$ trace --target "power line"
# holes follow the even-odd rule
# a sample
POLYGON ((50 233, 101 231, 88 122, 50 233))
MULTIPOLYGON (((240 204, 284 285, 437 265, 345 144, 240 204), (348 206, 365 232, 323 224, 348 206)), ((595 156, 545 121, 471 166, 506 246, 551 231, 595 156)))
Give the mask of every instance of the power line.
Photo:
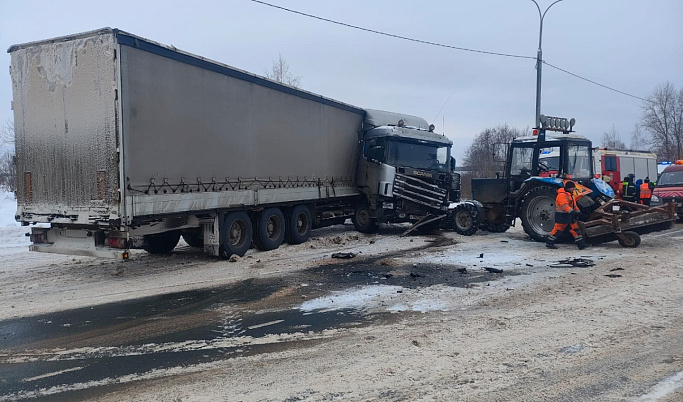
POLYGON ((486 51, 455 46, 417 39, 407 37, 388 33, 370 29, 345 23, 325 18, 291 9, 258 0, 250 0, 250 1, 285 11, 296 14, 335 24, 385 36, 404 40, 424 44, 440 47, 477 53, 515 58, 536 59, 536 57, 520 55, 486 51))
POLYGON ((647 99, 636 96, 616 89, 599 83, 566 70, 551 64, 543 60, 543 64, 575 77, 601 87, 618 93, 627 96, 647 102, 649 102, 647 99))
MULTIPOLYGON (((299 11, 276 5, 259 0, 248 0, 250 1, 277 9, 334 24, 351 28, 376 34, 408 41, 440 47, 463 51, 498 56, 536 60, 536 57, 512 54, 495 52, 460 47, 422 40, 398 35, 366 28, 306 13, 299 11)), ((574 77, 601 87, 608 90, 646 102, 650 102, 648 100, 616 89, 589 79, 551 64, 543 60, 544 64, 574 77)))

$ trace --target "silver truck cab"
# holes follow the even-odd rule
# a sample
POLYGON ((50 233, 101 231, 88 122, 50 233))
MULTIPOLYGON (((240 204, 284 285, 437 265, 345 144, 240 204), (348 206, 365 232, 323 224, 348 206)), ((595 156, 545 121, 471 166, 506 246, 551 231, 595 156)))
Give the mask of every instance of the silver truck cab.
POLYGON ((444 214, 448 209, 449 201, 458 201, 460 196, 460 176, 453 172, 455 162, 451 155, 451 149, 453 142, 444 135, 435 133, 433 125, 429 125, 425 119, 413 116, 374 110, 366 110, 360 147, 357 176, 357 185, 367 197, 371 214, 380 222, 414 222, 429 214, 444 214))

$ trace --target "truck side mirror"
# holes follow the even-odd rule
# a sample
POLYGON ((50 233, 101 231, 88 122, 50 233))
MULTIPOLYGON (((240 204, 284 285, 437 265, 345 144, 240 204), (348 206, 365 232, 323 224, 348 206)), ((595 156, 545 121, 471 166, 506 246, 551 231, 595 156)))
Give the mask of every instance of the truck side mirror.
POLYGON ((450 171, 453 172, 455 171, 456 163, 456 161, 454 157, 450 157, 450 171))

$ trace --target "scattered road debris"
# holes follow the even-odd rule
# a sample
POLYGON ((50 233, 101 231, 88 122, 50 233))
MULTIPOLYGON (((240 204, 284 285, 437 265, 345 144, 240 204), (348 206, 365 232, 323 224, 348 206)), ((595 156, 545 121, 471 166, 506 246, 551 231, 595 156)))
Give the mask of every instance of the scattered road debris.
POLYGON ((483 258, 484 257, 484 253, 481 253, 478 258, 483 258))
POLYGON ((612 278, 619 278, 623 276, 619 274, 608 274, 604 275, 604 276, 612 278))
POLYGON ((562 260, 558 261, 558 264, 550 265, 550 267, 557 268, 580 267, 585 267, 596 266, 592 259, 584 258, 569 258, 562 260))
POLYGON ((344 259, 348 259, 353 258, 357 255, 351 252, 337 252, 339 253, 334 253, 330 256, 333 258, 344 259))
POLYGON ((459 267, 458 272, 462 274, 466 274, 468 273, 467 268, 460 268, 459 267))
POLYGON ((609 270, 612 271, 623 271, 624 269, 625 268, 617 267, 609 270))
POLYGON ((411 272, 409 276, 413 278, 424 277, 423 275, 411 272))
POLYGON ((485 267, 484 269, 489 272, 494 273, 503 273, 503 270, 501 269, 493 268, 489 267, 485 267))

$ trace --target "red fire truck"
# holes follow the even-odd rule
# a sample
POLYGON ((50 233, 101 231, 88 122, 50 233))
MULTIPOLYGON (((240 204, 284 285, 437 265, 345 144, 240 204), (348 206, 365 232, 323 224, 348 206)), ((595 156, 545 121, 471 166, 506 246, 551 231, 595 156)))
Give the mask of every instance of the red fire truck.
POLYGON ((617 197, 621 198, 621 184, 624 178, 630 174, 634 175, 634 182, 648 178, 652 181, 656 180, 658 174, 657 167, 657 158, 656 154, 649 152, 622 150, 616 150, 604 148, 594 149, 594 158, 596 158, 596 168, 599 155, 599 164, 603 181, 607 182, 613 189, 617 197))

